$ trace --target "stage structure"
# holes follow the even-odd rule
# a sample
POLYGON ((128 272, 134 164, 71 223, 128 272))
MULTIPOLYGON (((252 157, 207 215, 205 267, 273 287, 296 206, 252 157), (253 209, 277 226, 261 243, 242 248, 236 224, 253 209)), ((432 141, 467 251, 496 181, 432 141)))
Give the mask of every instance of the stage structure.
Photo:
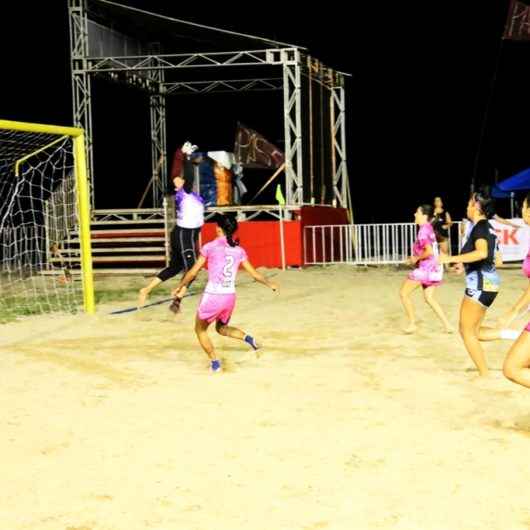
MULTIPOLYGON (((168 171, 166 98, 187 94, 203 96, 214 93, 242 93, 265 91, 283 91, 283 124, 285 169, 283 181, 286 205, 280 206, 242 204, 228 209, 243 212, 250 218, 256 213, 270 214, 281 221, 293 218, 303 206, 323 206, 341 208, 352 212, 348 180, 345 125, 346 121, 345 74, 328 67, 317 59, 310 56, 305 48, 283 42, 202 25, 130 7, 106 0, 68 0, 70 35, 74 125, 85 129, 88 167, 93 220, 98 221, 97 199, 98 191, 94 186, 94 163, 91 83, 95 75, 142 90, 149 99, 153 211, 163 211, 164 193, 167 187, 168 171)), ((107 210, 103 219, 110 219, 107 210)), ((218 208, 209 208, 210 214, 218 208)), ((171 146, 170 159, 175 146, 171 146)))

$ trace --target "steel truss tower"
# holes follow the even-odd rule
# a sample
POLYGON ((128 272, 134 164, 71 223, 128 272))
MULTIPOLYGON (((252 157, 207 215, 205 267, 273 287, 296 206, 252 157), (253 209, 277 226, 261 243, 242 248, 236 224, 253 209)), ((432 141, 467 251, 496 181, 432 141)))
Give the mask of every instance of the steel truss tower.
POLYGON ((330 181, 333 192, 332 205, 349 207, 345 124, 346 120, 345 75, 323 65, 307 55, 303 49, 294 47, 267 47, 263 49, 188 53, 163 53, 131 39, 121 48, 126 51, 134 47, 139 53, 116 53, 116 44, 105 46, 105 35, 120 36, 125 41, 128 37, 91 20, 88 5, 99 0, 68 0, 69 15, 74 125, 85 130, 88 168, 90 183, 91 203, 95 208, 91 78, 96 75, 103 75, 142 88, 150 98, 151 154, 153 180, 152 193, 153 205, 161 208, 167 175, 166 130, 166 97, 185 93, 206 94, 224 92, 245 92, 279 90, 283 91, 284 148, 286 161, 285 180, 287 206, 299 206, 316 202, 314 197, 308 197, 308 189, 304 193, 305 152, 303 117, 303 98, 304 82, 317 83, 326 89, 331 120, 327 126, 331 143, 330 181), (219 73, 217 79, 205 81, 168 81, 167 72, 196 72, 212 69, 219 73), (264 67, 278 67, 280 77, 263 77, 258 70, 264 67), (229 71, 235 68, 248 70, 251 74, 243 79, 232 79, 229 71), (93 42, 92 31, 100 31, 98 42, 93 42), (315 70, 306 66, 314 62, 319 65, 315 70), (101 48, 94 52, 97 43, 101 48))

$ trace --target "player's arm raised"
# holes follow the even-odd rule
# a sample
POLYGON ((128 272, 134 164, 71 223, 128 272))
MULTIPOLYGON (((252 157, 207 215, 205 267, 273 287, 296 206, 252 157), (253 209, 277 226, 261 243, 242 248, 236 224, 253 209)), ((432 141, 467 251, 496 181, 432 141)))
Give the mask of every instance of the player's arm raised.
POLYGON ((244 260, 241 264, 245 271, 251 275, 254 279, 256 281, 268 287, 274 291, 279 291, 279 286, 277 283, 270 281, 257 271, 248 260, 244 260))

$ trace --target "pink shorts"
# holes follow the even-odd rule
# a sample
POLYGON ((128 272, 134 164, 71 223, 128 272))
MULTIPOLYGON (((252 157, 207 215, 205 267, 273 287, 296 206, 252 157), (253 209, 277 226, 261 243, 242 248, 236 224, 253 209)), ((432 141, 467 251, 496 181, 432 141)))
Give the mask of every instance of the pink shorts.
POLYGON ((199 319, 211 323, 215 321, 218 321, 225 325, 229 323, 232 314, 236 303, 236 294, 214 294, 204 293, 200 302, 197 313, 199 319))
POLYGON ((417 268, 409 273, 408 278, 411 280, 421 283, 422 286, 425 287, 437 286, 441 284, 441 276, 438 272, 429 271, 419 268, 417 268))

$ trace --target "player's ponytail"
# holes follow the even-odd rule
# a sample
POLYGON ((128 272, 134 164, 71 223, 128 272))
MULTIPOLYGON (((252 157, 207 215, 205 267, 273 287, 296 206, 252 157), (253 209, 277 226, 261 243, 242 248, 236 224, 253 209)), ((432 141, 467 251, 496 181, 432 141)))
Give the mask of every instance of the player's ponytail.
POLYGON ((228 243, 231 247, 235 247, 239 245, 239 239, 234 240, 233 235, 237 231, 238 227, 238 223, 235 217, 231 216, 223 215, 219 215, 217 219, 217 224, 222 230, 226 237, 228 243))

